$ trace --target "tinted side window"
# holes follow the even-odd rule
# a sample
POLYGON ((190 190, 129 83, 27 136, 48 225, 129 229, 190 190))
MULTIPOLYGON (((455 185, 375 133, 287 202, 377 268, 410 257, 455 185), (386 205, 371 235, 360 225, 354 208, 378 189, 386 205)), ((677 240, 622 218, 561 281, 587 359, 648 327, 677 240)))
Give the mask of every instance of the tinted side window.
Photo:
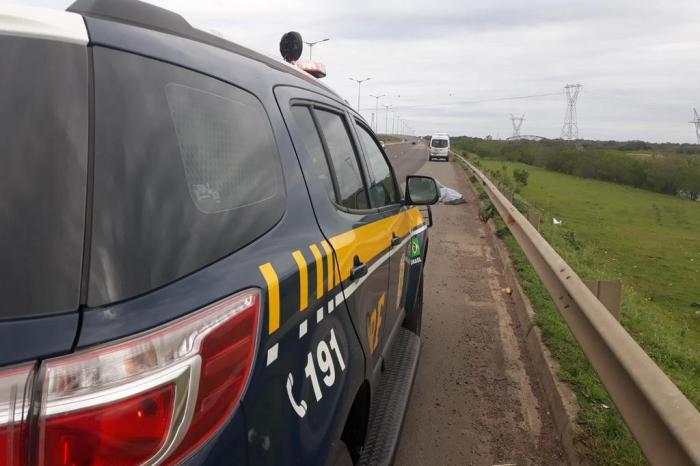
POLYGON ((275 196, 278 192, 279 173, 275 145, 270 125, 260 105, 250 96, 234 89, 224 91, 225 96, 170 82, 165 87, 165 91, 180 148, 180 154, 188 186, 195 205, 205 213, 221 212, 261 203, 275 196), (258 176, 269 168, 273 168, 270 178, 258 176))
POLYGON ((367 196, 357 158, 344 119, 338 114, 322 110, 314 110, 329 151, 335 174, 340 196, 339 204, 350 209, 368 209, 367 196))
POLYGON ((285 195, 281 164, 269 120, 260 102, 245 91, 192 71, 127 53, 95 47, 95 162, 92 248, 88 304, 93 306, 128 298, 173 281, 233 252, 260 236, 279 220, 285 209, 285 195))
POLYGON ((376 142, 369 132, 361 125, 357 125, 359 139, 362 145, 367 162, 369 174, 369 188, 370 200, 373 207, 380 207, 397 203, 399 199, 394 180, 388 163, 376 142))
POLYGON ((308 107, 300 106, 295 106, 291 108, 295 121, 301 130, 303 142, 306 147, 307 151, 312 158, 312 162, 316 170, 316 174, 326 190, 331 200, 336 198, 328 165, 320 137, 308 107))
POLYGON ((2 36, 0 40, 0 90, 0 262, 4 270, 0 286, 0 319, 25 317, 76 310, 79 305, 86 197, 88 142, 88 95, 87 48, 82 46, 37 39, 2 36))

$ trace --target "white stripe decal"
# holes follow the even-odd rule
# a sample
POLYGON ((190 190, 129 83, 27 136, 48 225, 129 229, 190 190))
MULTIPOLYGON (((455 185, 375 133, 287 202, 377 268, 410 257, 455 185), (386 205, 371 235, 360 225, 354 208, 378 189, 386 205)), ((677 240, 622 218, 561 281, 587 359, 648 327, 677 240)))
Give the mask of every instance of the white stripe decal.
POLYGON ((308 325, 307 320, 304 320, 299 326, 299 339, 300 339, 306 334, 308 329, 308 325))
POLYGON ((328 312, 329 314, 333 312, 334 308, 334 302, 332 298, 328 303, 328 312))
POLYGON ((367 274, 363 277, 349 285, 345 290, 345 298, 348 299, 364 281, 368 279, 375 270, 379 267, 395 253, 402 250, 402 249, 410 239, 412 235, 407 235, 399 244, 385 253, 371 265, 369 266, 367 274))
POLYGON ((317 323, 321 322, 323 319, 324 309, 325 308, 321 307, 317 310, 316 315, 316 319, 317 323))
MULTIPOLYGON (((369 267, 366 275, 358 280, 353 282, 345 288, 344 292, 338 293, 335 298, 335 307, 339 306, 342 301, 349 298, 364 281, 368 279, 375 270, 379 267, 387 260, 397 252, 400 251, 413 236, 423 232, 428 228, 427 225, 423 225, 413 230, 397 245, 392 248, 381 256, 369 267)), ((329 302, 329 312, 332 312, 332 302, 329 302)), ((317 317, 317 322, 320 322, 321 318, 317 317)))
POLYGON ((278 351, 279 343, 275 344, 267 350, 267 363, 266 365, 268 366, 277 359, 278 355, 278 351))
POLYGON ((424 231, 428 228, 427 225, 422 225, 424 226, 419 227, 412 231, 412 234, 418 234, 424 231))

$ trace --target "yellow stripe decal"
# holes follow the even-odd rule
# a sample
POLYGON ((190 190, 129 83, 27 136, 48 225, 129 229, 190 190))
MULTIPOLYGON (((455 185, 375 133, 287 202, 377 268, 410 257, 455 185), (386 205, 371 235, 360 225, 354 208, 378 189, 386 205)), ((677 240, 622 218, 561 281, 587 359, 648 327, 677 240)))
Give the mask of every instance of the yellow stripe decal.
POLYGON ((276 273, 272 265, 268 262, 258 267, 267 284, 268 292, 269 324, 269 334, 273 333, 280 327, 280 300, 279 281, 276 273))
MULTIPOLYGON (((398 214, 370 223, 340 234, 320 243, 328 258, 327 266, 328 292, 337 285, 349 278, 353 265, 354 256, 358 256, 362 262, 367 263, 391 247, 391 232, 403 239, 414 228, 424 224, 423 217, 418 208, 411 208, 398 214), (334 265, 336 258, 338 263, 334 265)), ((269 319, 269 335, 278 330, 280 326, 280 289, 278 276, 270 262, 258 267, 267 284, 269 319)), ((309 291, 308 266, 302 253, 296 250, 292 254, 299 268, 300 279, 300 312, 308 308, 309 291)), ((309 248, 314 257, 316 265, 316 298, 321 299, 324 294, 324 262, 322 253, 316 244, 311 244, 309 248)))
POLYGON ((328 291, 331 291, 334 287, 334 272, 335 268, 333 258, 332 250, 325 240, 320 243, 326 254, 327 259, 328 275, 328 291))
POLYGON ((310 247, 311 252, 314 256, 316 264, 316 274, 317 278, 316 295, 317 299, 321 299, 324 293, 323 280, 323 259, 319 249, 314 243, 310 247))
POLYGON ((300 311, 304 311, 308 306, 308 276, 307 265, 303 255, 299 250, 295 250, 292 254, 298 266, 299 270, 299 277, 300 299, 300 311))
POLYGON ((334 248, 340 270, 340 280, 348 279, 353 266, 354 257, 358 256, 363 263, 368 263, 391 246, 391 232, 402 238, 409 234, 411 229, 423 224, 423 216, 417 208, 411 208, 406 211, 356 228, 332 237, 329 241, 334 248))

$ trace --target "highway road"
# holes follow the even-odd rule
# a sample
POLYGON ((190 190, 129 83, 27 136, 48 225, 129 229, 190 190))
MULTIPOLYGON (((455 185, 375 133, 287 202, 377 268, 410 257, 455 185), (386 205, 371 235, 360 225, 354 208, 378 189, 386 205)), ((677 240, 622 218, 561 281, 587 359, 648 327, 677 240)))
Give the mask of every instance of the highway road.
POLYGON ((562 465, 566 462, 531 363, 528 359, 510 297, 507 293, 489 231, 478 219, 478 201, 468 188, 464 172, 455 163, 427 162, 427 146, 408 144, 388 145, 387 152, 400 181, 405 181, 405 176, 414 173, 433 176, 443 184, 464 193, 467 203, 460 205, 439 205, 433 207, 434 226, 431 230, 425 276, 422 354, 395 464, 403 466, 468 465, 562 465))

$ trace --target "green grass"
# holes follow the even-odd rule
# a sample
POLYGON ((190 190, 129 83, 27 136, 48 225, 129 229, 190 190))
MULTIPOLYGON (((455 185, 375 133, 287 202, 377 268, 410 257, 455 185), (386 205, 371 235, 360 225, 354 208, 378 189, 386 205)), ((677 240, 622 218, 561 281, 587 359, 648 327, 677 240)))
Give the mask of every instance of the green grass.
MULTIPOLYGON (((544 213, 542 234, 582 278, 622 279, 624 286, 622 323, 634 338, 696 406, 700 407, 700 309, 691 307, 691 302, 700 302, 700 203, 609 183, 569 176, 525 165, 506 163, 509 174, 515 168, 524 168, 530 172, 529 184, 520 192, 525 204, 544 213), (562 225, 552 225, 552 217, 562 220, 562 225)), ((571 384, 582 408, 579 421, 584 431, 583 443, 594 464, 644 464, 645 460, 570 332, 562 320, 543 286, 513 238, 505 234, 504 239, 510 250, 525 290, 533 304, 546 342, 561 364, 560 378, 571 384)), ((500 170, 503 163, 481 159, 480 163, 485 169, 500 170)))
POLYGON ((391 135, 381 134, 377 134, 378 139, 386 143, 394 143, 401 142, 402 138, 391 135))

